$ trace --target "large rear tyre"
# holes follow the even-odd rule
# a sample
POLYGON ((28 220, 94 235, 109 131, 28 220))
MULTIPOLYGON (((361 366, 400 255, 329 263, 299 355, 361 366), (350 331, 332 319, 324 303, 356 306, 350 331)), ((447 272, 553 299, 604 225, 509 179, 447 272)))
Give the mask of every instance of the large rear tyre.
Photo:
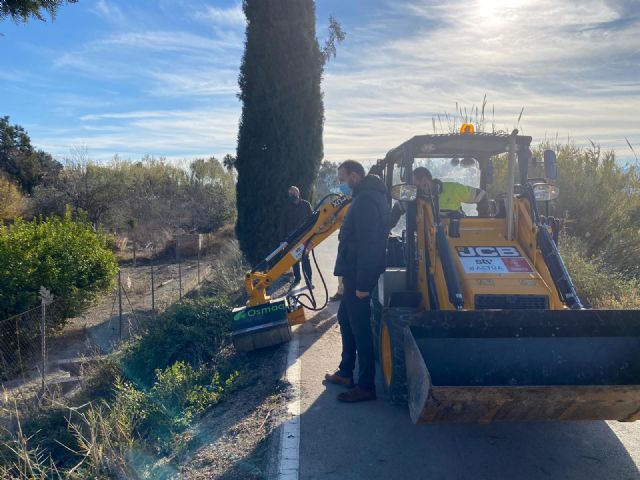
MULTIPOLYGON (((371 325, 374 348, 374 352, 379 352, 379 346, 380 332, 382 321, 382 316, 383 306, 379 303, 378 299, 374 296, 371 303, 371 325)), ((379 361, 379 357, 378 354, 376 360, 379 361)))
POLYGON ((407 392, 404 344, 404 336, 406 327, 410 324, 414 309, 406 308, 384 308, 382 315, 379 338, 379 362, 382 372, 384 389, 390 403, 397 405, 407 405, 407 392))

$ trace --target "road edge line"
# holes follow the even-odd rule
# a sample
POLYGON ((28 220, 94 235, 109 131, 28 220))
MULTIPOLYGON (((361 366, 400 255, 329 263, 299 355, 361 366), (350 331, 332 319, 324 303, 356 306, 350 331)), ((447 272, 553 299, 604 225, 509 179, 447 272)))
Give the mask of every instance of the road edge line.
POLYGON ((278 480, 298 480, 299 476, 300 461, 299 457, 300 437, 300 423, 301 401, 300 382, 301 384, 301 364, 299 356, 299 338, 294 331, 291 341, 290 340, 287 358, 287 366, 285 374, 285 379, 290 383, 291 397, 287 404, 287 413, 289 417, 283 426, 281 436, 278 471, 277 476, 278 480))

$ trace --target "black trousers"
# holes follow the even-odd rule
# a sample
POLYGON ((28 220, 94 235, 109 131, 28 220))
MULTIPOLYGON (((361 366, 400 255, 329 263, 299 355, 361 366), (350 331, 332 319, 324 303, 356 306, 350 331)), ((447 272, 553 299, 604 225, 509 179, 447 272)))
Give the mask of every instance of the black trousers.
POLYGON ((305 274, 308 278, 310 282, 312 278, 312 272, 310 260, 308 255, 303 255, 302 259, 297 263, 293 267, 294 273, 294 277, 295 281, 301 281, 302 277, 301 276, 300 264, 302 264, 302 268, 305 274))
POLYGON ((344 284, 344 291, 337 315, 342 339, 342 358, 339 367, 340 376, 352 378, 357 358, 359 369, 359 377, 357 383, 360 388, 368 391, 375 390, 375 361, 372 332, 370 324, 371 303, 371 295, 363 299, 359 299, 355 294, 355 282, 345 277, 343 280, 344 284))

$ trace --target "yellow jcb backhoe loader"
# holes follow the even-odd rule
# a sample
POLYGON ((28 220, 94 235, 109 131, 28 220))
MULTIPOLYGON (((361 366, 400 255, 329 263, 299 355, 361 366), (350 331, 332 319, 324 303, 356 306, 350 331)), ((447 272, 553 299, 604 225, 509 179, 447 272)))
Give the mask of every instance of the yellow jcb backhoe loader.
MULTIPOLYGON (((586 309, 580 301, 557 248, 559 221, 540 213, 537 206, 558 195, 557 188, 547 182, 556 178, 555 153, 546 150, 543 163, 534 159, 530 148, 531 136, 472 133, 468 126, 458 134, 416 136, 391 151, 372 169, 384 179, 395 200, 406 202, 406 227, 401 238, 389 240, 388 265, 373 296, 372 325, 384 386, 392 403, 407 403, 414 423, 451 422, 487 422, 505 420, 610 420, 633 421, 640 418, 640 311, 586 309), (494 156, 508 154, 508 178, 501 194, 475 215, 440 211, 437 194, 425 194, 412 184, 412 170, 421 163, 458 160, 457 165, 475 166, 480 172, 480 188, 485 190, 492 181, 494 156), (529 178, 529 167, 544 164, 545 177, 529 178)), ((339 227, 350 200, 337 196, 323 206, 255 270, 247 274, 248 306, 236 310, 234 341, 243 350, 280 343, 290 338, 290 325, 304 320, 297 298, 270 300, 264 291, 298 259, 339 227)))

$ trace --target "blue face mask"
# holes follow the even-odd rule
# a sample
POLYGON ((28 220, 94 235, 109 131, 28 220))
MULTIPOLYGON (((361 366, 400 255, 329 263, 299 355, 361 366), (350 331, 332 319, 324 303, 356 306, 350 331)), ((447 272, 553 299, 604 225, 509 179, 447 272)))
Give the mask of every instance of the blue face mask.
POLYGON ((344 182, 339 184, 339 189, 345 196, 351 196, 352 194, 352 190, 348 183, 344 182))

